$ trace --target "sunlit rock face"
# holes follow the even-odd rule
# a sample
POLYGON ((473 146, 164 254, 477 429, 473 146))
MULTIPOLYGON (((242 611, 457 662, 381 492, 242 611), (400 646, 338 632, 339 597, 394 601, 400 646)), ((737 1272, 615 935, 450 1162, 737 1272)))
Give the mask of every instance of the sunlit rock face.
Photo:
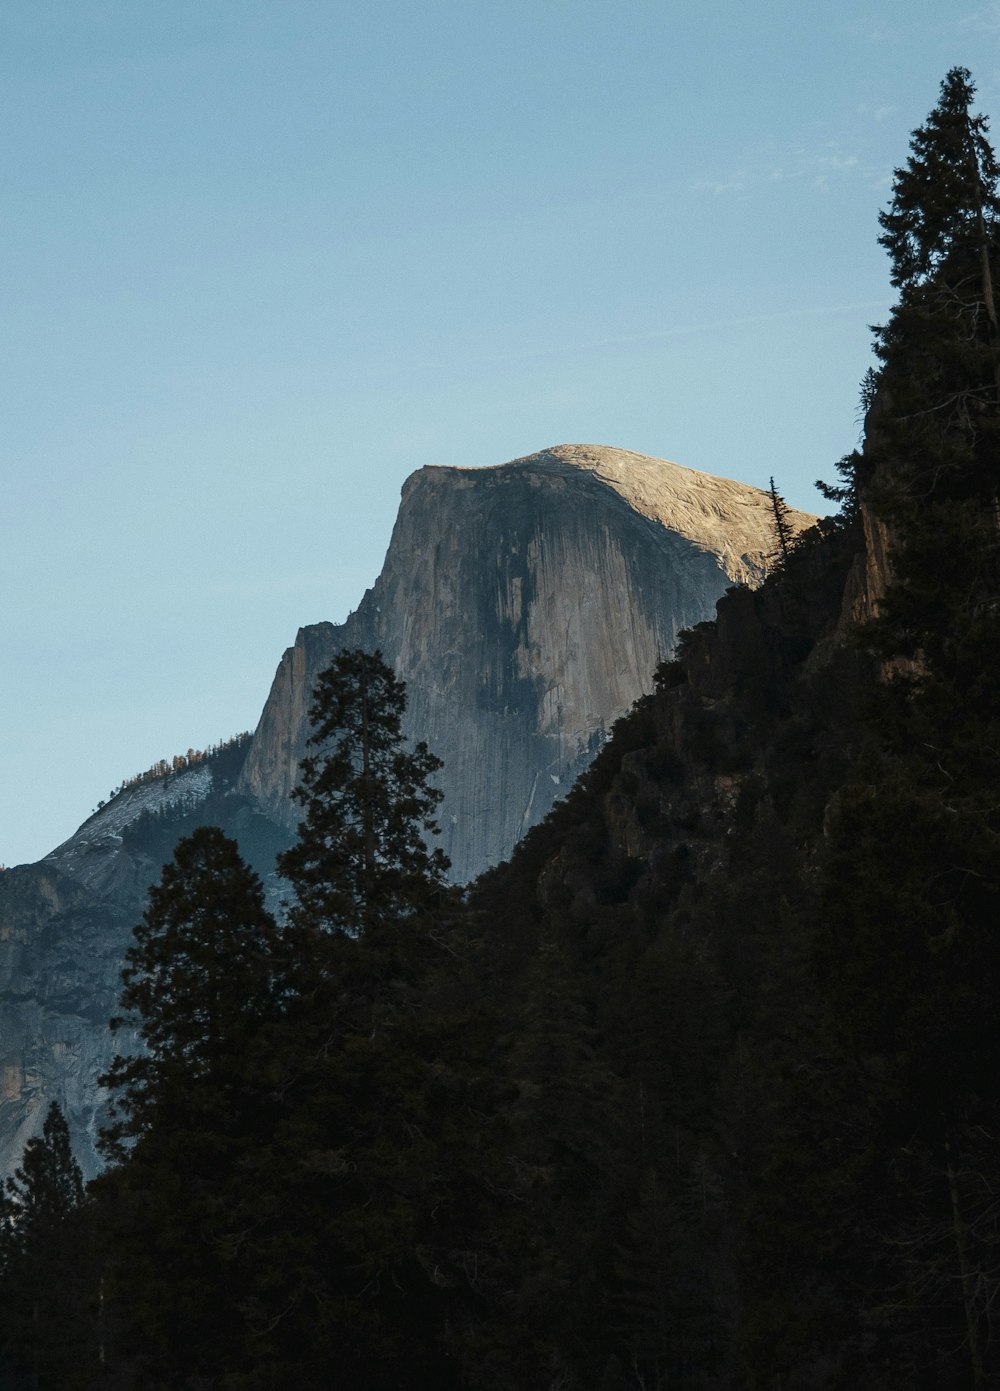
MULTIPOLYGON (((595 754, 611 724, 651 687, 655 666, 670 654, 680 630, 712 616, 717 598, 731 583, 759 583, 775 547, 770 499, 758 489, 615 448, 577 445, 556 447, 491 469, 425 468, 408 478, 382 573, 346 622, 305 627, 280 663, 242 775, 240 789, 272 817, 294 827, 298 809, 290 799, 308 733, 308 706, 316 677, 342 647, 379 648, 408 686, 407 730, 443 759, 442 844, 460 881, 507 856, 520 836, 543 816, 595 754)), ((814 520, 793 512, 796 530, 814 520)))

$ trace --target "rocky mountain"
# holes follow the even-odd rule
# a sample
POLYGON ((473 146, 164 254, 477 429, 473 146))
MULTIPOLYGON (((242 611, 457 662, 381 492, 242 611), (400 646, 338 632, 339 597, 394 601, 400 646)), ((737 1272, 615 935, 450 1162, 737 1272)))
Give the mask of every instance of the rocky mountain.
MULTIPOLYGON (((122 958, 146 894, 178 837, 204 821, 222 825, 264 876, 298 820, 290 795, 308 732, 308 708, 314 679, 342 646, 379 647, 408 685, 407 730, 444 758, 442 832, 456 879, 466 880, 505 857, 589 763, 613 723, 649 688, 656 664, 671 653, 680 631, 711 616, 718 597, 733 583, 755 586, 766 572, 774 544, 769 498, 758 489, 618 449, 578 445, 553 448, 492 469, 425 468, 408 478, 382 573, 346 622, 305 627, 282 658, 254 738, 201 764, 127 787, 41 862, 0 873, 0 1172, 10 1171, 52 1098, 64 1106, 85 1173, 97 1170, 96 1135, 105 1118, 97 1078, 129 1038, 110 1035, 106 1023, 115 1010, 122 958)), ((799 530, 813 519, 793 512, 791 522, 799 530)))
MULTIPOLYGON (((307 736, 310 693, 317 675, 342 647, 377 647, 408 685, 407 730, 444 759, 442 843, 461 882, 508 856, 521 835, 544 815, 592 758, 611 726, 649 686, 653 670, 673 649, 680 631, 711 616, 718 596, 734 582, 755 586, 766 572, 774 544, 770 501, 761 490, 619 449, 569 444, 492 468, 424 468, 408 478, 382 574, 345 623, 305 627, 282 659, 241 777, 239 789, 277 822, 294 829, 297 811, 290 797, 307 736)), ((796 531, 814 519, 793 512, 796 531)))

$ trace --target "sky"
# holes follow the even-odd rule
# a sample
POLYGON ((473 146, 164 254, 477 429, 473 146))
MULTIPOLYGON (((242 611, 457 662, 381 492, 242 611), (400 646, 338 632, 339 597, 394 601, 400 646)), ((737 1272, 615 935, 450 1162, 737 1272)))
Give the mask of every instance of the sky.
POLYGON ((797 0, 306 0, 5 0, 0 9, 0 355, 0 700, 0 864, 37 860, 63 840, 119 782, 157 761, 255 727, 279 658, 302 624, 345 618, 380 571, 404 479, 422 465, 491 466, 561 442, 615 445, 764 487, 771 475, 792 506, 828 511, 814 487, 858 441, 858 385, 871 361, 869 325, 883 320, 892 298, 876 223, 913 128, 927 116, 950 66, 971 68, 984 113, 1000 111, 1000 5, 921 0, 806 5, 797 0))

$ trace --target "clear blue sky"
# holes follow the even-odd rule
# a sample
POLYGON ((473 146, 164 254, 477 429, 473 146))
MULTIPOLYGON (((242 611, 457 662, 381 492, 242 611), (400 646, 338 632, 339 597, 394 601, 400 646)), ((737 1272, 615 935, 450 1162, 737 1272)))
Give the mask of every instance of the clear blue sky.
POLYGON ((423 464, 490 465, 563 441, 614 444, 761 485, 772 472, 791 504, 820 508, 811 484, 857 442, 857 386, 870 360, 867 325, 883 317, 891 297, 875 221, 912 129, 934 105, 943 73, 958 62, 972 68, 985 112, 1000 108, 1000 5, 918 0, 813 5, 791 0, 242 0, 6 0, 0 10, 0 280, 3 297, 0 689, 3 698, 0 863, 38 858, 71 832, 113 785, 157 760, 255 725, 277 661, 301 624, 344 618, 379 571, 405 476, 423 464))

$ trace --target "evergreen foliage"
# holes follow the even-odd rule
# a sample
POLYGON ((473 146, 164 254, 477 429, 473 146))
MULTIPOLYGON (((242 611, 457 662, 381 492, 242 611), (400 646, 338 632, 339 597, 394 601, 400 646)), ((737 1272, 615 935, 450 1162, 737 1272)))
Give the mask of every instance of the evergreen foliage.
POLYGON ((276 1016, 281 944, 276 925, 264 906, 261 882, 242 860, 235 844, 216 827, 202 827, 180 843, 149 895, 149 904, 126 959, 121 1004, 128 1013, 114 1023, 134 1026, 145 1051, 117 1057, 104 1081, 113 1091, 116 1120, 103 1137, 105 1152, 117 1164, 94 1185, 105 1216, 104 1279, 117 1324, 117 1356, 150 1386, 181 1387, 241 1364, 255 1352, 243 1310, 254 1289, 245 1249, 250 1214, 243 1169, 248 1148, 260 1141, 274 1115, 267 1102, 268 1034, 276 1016))
POLYGON ((441 794, 426 781, 441 764, 422 743, 409 750, 400 731, 406 692, 378 654, 345 650, 318 679, 312 712, 314 755, 304 760, 298 798, 306 810, 296 844, 277 861, 295 893, 289 916, 285 1009, 274 1044, 275 1075, 282 1102, 270 1146, 256 1158, 255 1180, 275 1218, 262 1228, 262 1260, 274 1270, 262 1307, 276 1324, 276 1357, 295 1366, 296 1384, 325 1386, 335 1365, 347 1365, 358 1384, 390 1385, 409 1364, 445 1388, 453 1375, 439 1348, 441 1301, 430 1269, 447 1267, 434 1216, 451 1201, 442 1187, 441 1141, 427 1129, 445 1064, 436 1039, 451 1031, 445 1008, 428 1019, 424 994, 433 990, 449 950, 451 892, 445 882, 446 858, 426 843, 441 794), (429 1269, 429 1252, 440 1251, 429 1269))
POLYGON ((279 868, 296 890, 291 922, 301 928, 356 936, 413 914, 421 902, 441 888, 448 865, 442 851, 428 848, 425 837, 438 831, 433 816, 442 794, 427 781, 441 765, 422 742, 411 750, 405 748, 400 724, 405 707, 405 689, 377 653, 344 650, 318 680, 310 714, 313 730, 308 744, 319 751, 302 762, 300 785, 293 794, 306 810, 296 845, 280 857, 279 868))
POLYGON ((892 285, 905 291, 917 285, 946 280, 957 262, 981 269, 984 308, 993 316, 989 255, 1000 211, 997 187, 1000 171, 988 139, 988 122, 984 116, 972 114, 971 108, 976 89, 966 68, 951 68, 941 85, 940 100, 924 124, 912 134, 907 165, 895 171, 892 204, 878 217, 883 230, 878 242, 890 253, 892 285))
POLYGON ((882 365, 869 424, 868 471, 883 463, 879 506, 909 531, 919 532, 921 516, 933 530, 935 508, 972 496, 996 505, 1000 340, 993 286, 1000 218, 997 164, 987 138, 987 121, 970 109, 976 91, 967 70, 955 67, 942 82, 940 103, 913 136, 908 165, 896 171, 892 203, 881 216, 881 242, 890 254, 892 280, 901 293, 888 324, 876 330, 875 348, 882 365))
POLYGON ((244 761, 253 737, 251 732, 245 731, 218 743, 209 745, 205 750, 189 748, 186 754, 174 755, 170 760, 159 759, 147 769, 126 779, 108 794, 110 800, 129 789, 161 780, 168 782, 175 776, 208 763, 213 764, 213 770, 220 781, 229 784, 233 782, 244 761))
POLYGON ((88 1231, 83 1210, 82 1174, 71 1153, 69 1131, 61 1108, 53 1102, 47 1111, 41 1135, 27 1142, 21 1165, 0 1189, 0 1386, 41 1391, 71 1391, 91 1385, 97 1370, 97 1321, 90 1303, 92 1293, 86 1259, 88 1231))
POLYGON ((441 1110, 442 1036, 450 1039, 449 985, 439 963, 452 960, 444 857, 423 844, 439 796, 424 781, 438 764, 423 746, 407 753, 399 727, 404 690, 376 656, 347 652, 319 682, 315 712, 318 755, 304 766, 306 814, 300 843, 280 861, 297 892, 289 923, 280 931, 265 908, 260 882, 219 829, 204 826, 180 843, 151 895, 123 974, 122 1006, 146 1049, 115 1061, 105 1081, 116 1093, 117 1118, 104 1143, 117 1164, 94 1187, 108 1216, 105 1270, 116 1322, 116 1358, 149 1386, 324 1387, 342 1373, 357 1385, 396 1385, 407 1367, 446 1389, 452 1373, 440 1350, 441 1298, 429 1271, 448 1268, 443 1210, 453 1202, 440 1147, 456 1141, 453 1125, 428 1134, 428 1116, 441 1110), (439 1005, 429 1021, 423 999, 433 992, 439 1005))
POLYGON ((845 526, 855 525, 859 519, 860 507, 857 484, 857 476, 860 463, 860 457, 856 451, 839 460, 836 467, 840 482, 834 486, 818 479, 814 485, 826 500, 839 504, 841 524, 845 526))
POLYGON ((773 476, 769 480, 768 494, 772 511, 775 539, 778 557, 781 564, 787 565, 795 537, 789 521, 789 508, 777 490, 773 476))
POLYGON ((121 1004, 128 1013, 112 1023, 115 1028, 132 1021, 145 1047, 144 1052, 116 1059, 104 1082, 115 1092, 119 1119, 105 1139, 110 1155, 121 1158, 123 1140, 135 1141, 183 1115, 201 1089, 210 1089, 213 1106, 225 1093, 236 1089, 261 1021, 274 1012, 279 954, 277 927, 264 906, 261 880, 242 862, 237 846, 216 827, 205 826, 180 843, 157 884, 150 888, 148 907, 134 933, 135 943, 126 953, 121 1004))

